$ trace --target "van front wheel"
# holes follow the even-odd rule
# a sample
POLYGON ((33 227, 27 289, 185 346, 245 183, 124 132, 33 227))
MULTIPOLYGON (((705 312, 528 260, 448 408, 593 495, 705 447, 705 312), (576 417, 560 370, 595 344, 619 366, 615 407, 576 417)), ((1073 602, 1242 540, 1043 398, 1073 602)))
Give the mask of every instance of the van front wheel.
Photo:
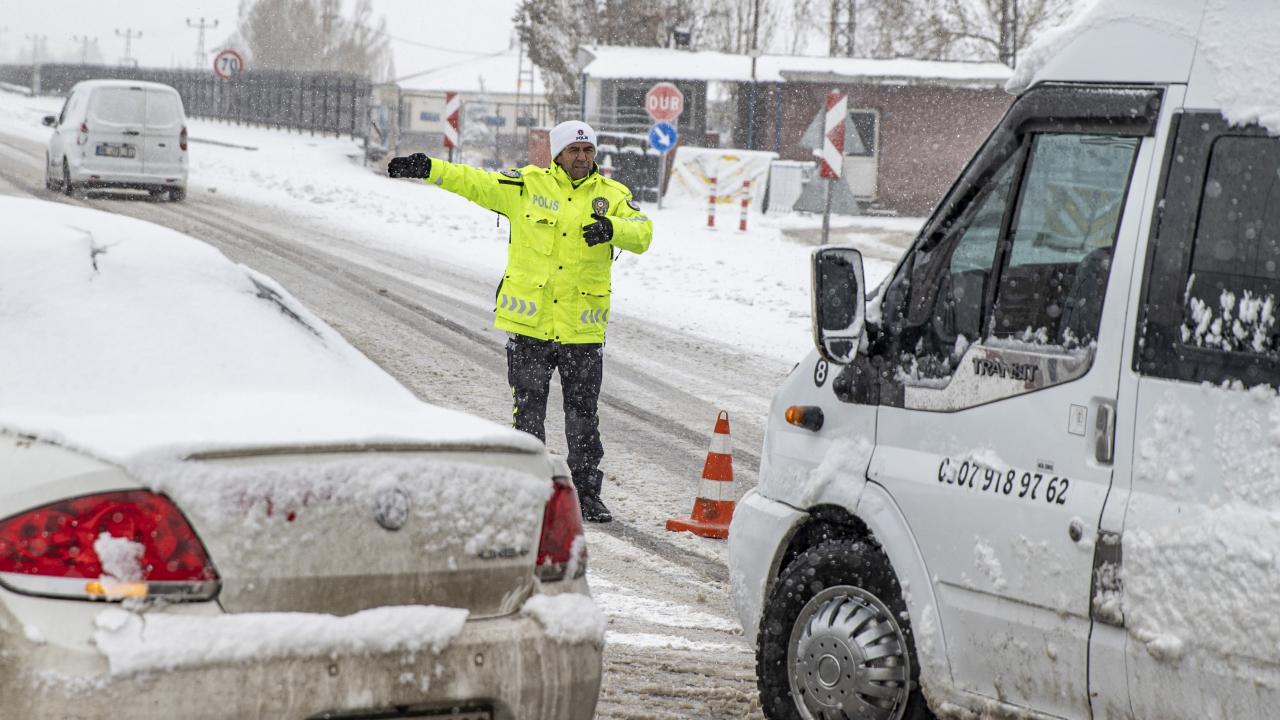
POLYGON ((882 550, 866 540, 833 540, 811 548, 799 556, 782 572, 766 604, 757 644, 758 682, 764 714, 771 720, 817 720, 834 716, 859 720, 925 720, 932 717, 919 687, 917 659, 906 608, 896 576, 882 550))

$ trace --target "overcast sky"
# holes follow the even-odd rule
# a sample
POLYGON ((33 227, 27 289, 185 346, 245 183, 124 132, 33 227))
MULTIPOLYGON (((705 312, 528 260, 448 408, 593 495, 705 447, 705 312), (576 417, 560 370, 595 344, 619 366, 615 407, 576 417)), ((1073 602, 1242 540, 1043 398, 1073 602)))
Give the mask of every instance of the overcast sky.
MULTIPOLYGON (((240 0, 0 0, 0 62, 30 61, 32 44, 27 36, 44 36, 52 60, 79 61, 80 49, 73 36, 95 38, 105 62, 116 63, 124 56, 125 38, 117 36, 116 30, 143 33, 132 41, 132 53, 142 66, 193 67, 199 31, 187 26, 187 21, 218 21, 218 27, 206 30, 206 50, 211 53, 235 28, 240 0)), ((385 15, 393 48, 413 51, 397 54, 396 72, 402 76, 475 55, 490 53, 507 47, 514 29, 511 19, 518 0, 372 0, 376 13, 385 15), (442 48, 435 50, 410 45, 397 38, 442 48)), ((343 0, 344 14, 348 16, 355 0, 343 0)))

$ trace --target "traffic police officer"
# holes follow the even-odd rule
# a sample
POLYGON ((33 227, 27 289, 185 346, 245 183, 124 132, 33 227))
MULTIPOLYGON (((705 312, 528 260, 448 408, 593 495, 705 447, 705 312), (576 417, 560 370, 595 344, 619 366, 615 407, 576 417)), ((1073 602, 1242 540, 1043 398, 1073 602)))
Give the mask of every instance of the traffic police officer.
POLYGON ((597 408, 602 379, 605 332, 610 313, 610 276, 615 248, 639 254, 648 250, 652 235, 652 223, 633 200, 627 186, 601 175, 595 163, 596 134, 585 122, 567 121, 550 130, 551 167, 529 166, 495 173, 427 157, 420 153, 390 160, 388 176, 422 178, 509 218, 511 235, 506 269, 496 294, 496 327, 510 333, 507 345, 508 377, 513 396, 513 426, 545 441, 544 425, 551 372, 559 370, 563 392, 569 463, 585 520, 606 523, 613 518, 600 498, 602 446, 599 435, 597 408))

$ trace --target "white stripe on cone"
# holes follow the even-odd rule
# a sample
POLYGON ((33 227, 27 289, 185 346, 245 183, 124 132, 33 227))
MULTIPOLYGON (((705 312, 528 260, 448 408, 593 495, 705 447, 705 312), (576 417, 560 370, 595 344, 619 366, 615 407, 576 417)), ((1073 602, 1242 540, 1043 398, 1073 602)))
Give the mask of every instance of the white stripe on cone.
POLYGON ((705 478, 700 481, 698 496, 704 500, 719 501, 734 501, 732 487, 733 483, 730 481, 724 481, 710 480, 705 478))

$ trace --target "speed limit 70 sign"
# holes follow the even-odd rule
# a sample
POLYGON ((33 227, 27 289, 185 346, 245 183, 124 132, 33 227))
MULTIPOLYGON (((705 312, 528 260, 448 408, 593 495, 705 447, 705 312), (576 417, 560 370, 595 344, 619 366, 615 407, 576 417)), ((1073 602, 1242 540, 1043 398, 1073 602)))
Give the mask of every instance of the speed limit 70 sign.
POLYGON ((222 80, 230 80, 244 69, 244 61, 242 56, 234 50, 228 49, 224 49, 215 56, 213 67, 215 75, 222 80))

